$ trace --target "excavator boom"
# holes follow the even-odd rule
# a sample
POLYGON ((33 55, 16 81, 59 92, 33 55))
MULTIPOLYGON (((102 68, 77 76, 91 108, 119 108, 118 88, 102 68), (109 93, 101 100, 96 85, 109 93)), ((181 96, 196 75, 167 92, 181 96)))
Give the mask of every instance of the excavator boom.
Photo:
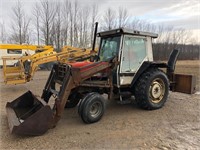
POLYGON ((52 46, 44 46, 30 45, 24 45, 10 44, 1 44, 0 47, 0 49, 5 49, 3 50, 12 49, 12 50, 19 49, 26 49, 35 51, 39 50, 43 50, 52 48, 52 46))
POLYGON ((39 65, 50 62, 58 61, 64 63, 66 63, 72 61, 88 59, 91 55, 90 50, 88 49, 82 49, 69 46, 65 46, 63 47, 61 52, 55 52, 52 46, 45 46, 25 45, 10 45, 6 44, 8 45, 0 45, 0 49, 28 49, 37 51, 41 51, 41 52, 30 55, 20 57, 12 56, 4 56, 2 57, 3 63, 3 68, 4 80, 6 84, 22 84, 28 82, 33 79, 34 74, 36 71, 39 65), (15 66, 7 66, 7 61, 17 60, 18 62, 19 63, 15 66))

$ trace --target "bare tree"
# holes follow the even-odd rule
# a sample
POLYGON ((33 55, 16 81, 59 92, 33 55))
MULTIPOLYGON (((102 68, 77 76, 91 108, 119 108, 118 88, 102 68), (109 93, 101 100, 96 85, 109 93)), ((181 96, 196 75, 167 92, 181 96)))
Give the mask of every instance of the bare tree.
POLYGON ((69 10, 70 2, 67 0, 65 0, 63 10, 62 8, 63 20, 63 24, 64 24, 61 30, 63 31, 61 32, 63 45, 67 45, 68 43, 69 25, 70 24, 69 21, 69 10))
MULTIPOLYGON (((159 36, 158 37, 156 40, 156 41, 153 46, 154 50, 155 52, 156 50, 155 57, 155 58, 160 60, 163 59, 168 59, 168 57, 171 51, 176 48, 177 49, 181 49, 183 52, 186 48, 187 47, 188 49, 188 46, 186 46, 187 40, 188 42, 190 38, 189 36, 189 32, 186 32, 186 30, 181 28, 175 28, 172 26, 168 26, 160 25, 158 26, 157 27, 156 32, 157 32, 159 36)), ((180 57, 185 58, 187 57, 183 54, 181 54, 182 56, 180 57)))
POLYGON ((155 32, 157 28, 155 25, 145 20, 139 19, 140 18, 136 18, 132 19, 132 20, 127 26, 132 29, 137 30, 151 32, 155 32))
POLYGON ((78 28, 79 34, 79 47, 83 47, 84 44, 83 41, 84 36, 82 35, 84 35, 83 30, 83 21, 84 21, 82 16, 83 12, 83 9, 80 9, 79 12, 78 16, 79 20, 79 24, 78 28))
POLYGON ((72 4, 73 3, 69 2, 69 14, 70 28, 70 45, 73 46, 73 28, 74 30, 73 23, 73 18, 74 20, 73 15, 73 11, 72 4))
POLYGON ((78 1, 71 2, 67 1, 66 3, 67 9, 68 7, 68 12, 67 12, 69 16, 68 17, 67 19, 69 23, 69 44, 72 46, 77 46, 79 45, 79 41, 77 40, 81 39, 79 37, 78 31, 80 27, 79 28, 78 22, 82 22, 79 20, 81 20, 79 12, 80 12, 81 8, 78 3, 78 1))
POLYGON ((73 43, 75 44, 73 44, 76 48, 78 45, 78 25, 77 20, 78 22, 77 17, 79 8, 78 10, 78 8, 79 6, 77 1, 74 2, 74 7, 73 14, 74 12, 73 19, 74 31, 74 35, 73 33, 74 37, 73 41, 75 41, 73 43))
POLYGON ((26 19, 28 18, 25 14, 23 10, 22 3, 19 1, 18 1, 15 7, 12 8, 13 12, 13 20, 12 27, 13 31, 12 36, 13 41, 17 42, 21 44, 23 43, 30 42, 28 41, 29 37, 28 32, 29 29, 30 19, 26 19))
POLYGON ((78 42, 76 46, 83 47, 85 47, 87 45, 88 33, 89 15, 89 11, 88 7, 86 7, 79 9, 79 11, 78 15, 79 21, 77 23, 78 34, 79 38, 78 36, 78 42))
POLYGON ((91 37, 90 35, 91 41, 91 45, 93 44, 94 32, 93 34, 94 30, 94 25, 96 21, 97 23, 98 17, 98 8, 97 4, 93 4, 92 7, 91 23, 91 37))
POLYGON ((182 43, 186 43, 187 41, 188 36, 188 32, 186 32, 186 30, 182 28, 177 28, 179 29, 174 29, 174 31, 173 31, 171 39, 173 40, 172 43, 174 43, 174 49, 176 45, 182 43))
POLYGON ((129 19, 129 15, 127 9, 120 7, 119 6, 118 15, 118 27, 126 27, 127 24, 129 19))
POLYGON ((53 21, 55 16, 55 9, 53 3, 48 0, 45 0, 41 1, 41 19, 42 23, 41 30, 44 37, 44 40, 46 45, 52 44, 54 44, 50 42, 50 33, 53 25, 53 21))
POLYGON ((83 47, 87 47, 89 43, 89 37, 88 39, 89 36, 88 35, 89 21, 90 8, 88 6, 84 8, 83 11, 83 16, 82 14, 83 20, 83 47))
POLYGON ((21 3, 22 2, 18 1, 16 6, 12 8, 14 15, 14 22, 12 26, 12 27, 15 32, 14 34, 16 35, 13 35, 16 40, 20 40, 16 42, 20 42, 18 43, 22 44, 22 27, 23 21, 22 23, 23 19, 23 15, 21 3), (16 27, 15 20, 17 24, 17 25, 16 27), (17 29, 17 30, 14 29, 18 28, 17 29))
POLYGON ((103 29, 106 30, 110 30, 114 28, 115 28, 116 24, 116 20, 115 11, 110 8, 108 8, 105 13, 103 17, 103 29))
POLYGON ((61 48, 60 42, 61 44, 60 40, 61 42, 61 30, 62 26, 61 28, 62 21, 61 12, 61 3, 57 3, 56 6, 55 16, 54 20, 55 26, 54 25, 55 29, 54 28, 55 32, 55 44, 58 51, 60 51, 60 46, 61 48))
POLYGON ((49 34, 49 42, 50 44, 55 46, 56 44, 56 22, 54 21, 53 20, 52 24, 49 34))
POLYGON ((7 38, 5 26, 4 22, 2 23, 0 23, 0 41, 1 43, 5 43, 7 38))
POLYGON ((37 38, 37 44, 40 45, 40 16, 41 14, 40 9, 41 7, 37 4, 39 3, 35 3, 35 5, 33 9, 33 14, 35 22, 34 20, 35 23, 34 24, 35 28, 36 26, 37 38))

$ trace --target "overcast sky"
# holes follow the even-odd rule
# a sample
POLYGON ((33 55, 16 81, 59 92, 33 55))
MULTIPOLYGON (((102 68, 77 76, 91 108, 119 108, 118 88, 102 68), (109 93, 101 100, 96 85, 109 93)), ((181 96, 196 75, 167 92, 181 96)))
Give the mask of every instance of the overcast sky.
MULTIPOLYGON (((195 36, 199 38, 200 32, 200 0, 77 0, 83 5, 91 5, 94 3, 98 4, 99 9, 99 13, 103 12, 109 7, 113 8, 114 9, 118 9, 119 5, 125 8, 130 12, 131 16, 140 18, 156 24, 163 24, 173 26, 176 28, 186 28, 184 29, 195 31, 195 36)), ((0 0, 0 23, 4 22, 5 23, 9 22, 10 19, 12 14, 12 8, 16 3, 17 0, 0 0)), ((27 13, 27 14, 31 14, 31 9, 35 2, 41 0, 21 0, 24 8, 27 13)), ((64 0, 53 0, 56 1, 60 1, 62 2, 64 0)))

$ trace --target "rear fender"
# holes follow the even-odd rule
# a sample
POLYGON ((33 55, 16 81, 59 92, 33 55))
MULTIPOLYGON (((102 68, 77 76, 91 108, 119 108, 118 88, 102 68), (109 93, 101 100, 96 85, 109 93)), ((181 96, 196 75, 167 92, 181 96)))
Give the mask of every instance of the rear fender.
POLYGON ((146 63, 145 61, 139 69, 134 76, 133 81, 132 79, 131 87, 133 87, 136 82, 143 73, 150 68, 167 68, 167 64, 166 63, 158 62, 150 62, 146 61, 146 63))

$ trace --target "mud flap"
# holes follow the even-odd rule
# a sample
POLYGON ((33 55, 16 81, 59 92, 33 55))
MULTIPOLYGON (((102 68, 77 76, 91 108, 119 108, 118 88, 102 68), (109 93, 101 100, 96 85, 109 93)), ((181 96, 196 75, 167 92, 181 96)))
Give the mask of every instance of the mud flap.
POLYGON ((41 135, 43 134, 49 129, 53 119, 53 113, 49 105, 46 105, 43 101, 39 100, 33 95, 31 91, 28 91, 13 101, 12 102, 8 102, 6 106, 7 116, 10 132, 14 134, 23 135, 41 135))
POLYGON ((174 74, 174 83, 172 85, 172 91, 177 92, 185 93, 190 94, 194 94, 196 91, 196 80, 195 76, 191 75, 179 74, 174 74))

